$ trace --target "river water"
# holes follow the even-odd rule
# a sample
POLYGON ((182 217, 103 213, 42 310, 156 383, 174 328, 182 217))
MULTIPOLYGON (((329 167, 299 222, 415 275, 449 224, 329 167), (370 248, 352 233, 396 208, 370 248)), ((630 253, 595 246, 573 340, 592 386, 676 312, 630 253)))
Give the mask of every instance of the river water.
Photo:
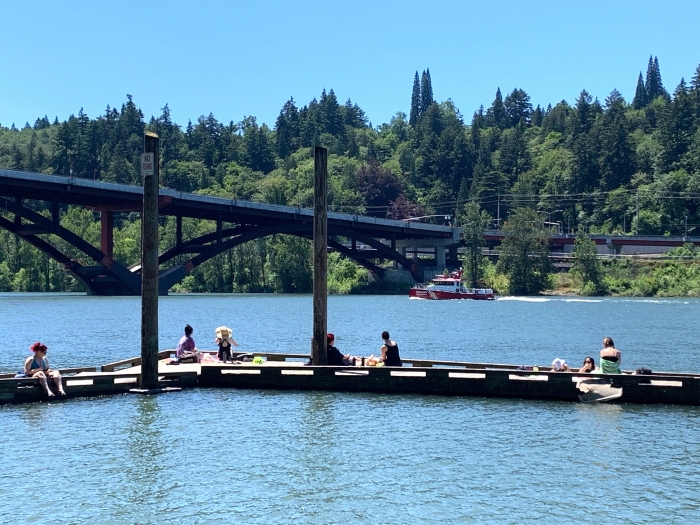
MULTIPOLYGON (((617 405, 431 396, 198 389, 154 397, 118 396, 0 407, 3 467, 0 473, 0 523, 453 523, 525 523, 535 521, 570 523, 673 523, 700 521, 700 407, 617 405)), ((381 330, 389 330, 405 357, 544 365, 557 356, 577 367, 587 354, 596 357, 603 337, 610 335, 623 354, 623 368, 649 367, 654 370, 700 372, 699 300, 504 298, 494 301, 412 301, 403 296, 330 296, 329 325, 340 351, 367 355, 379 352, 381 330)), ((49 345, 48 357, 54 367, 95 366, 140 354, 140 299, 91 297, 73 294, 0 294, 0 308, 5 344, 0 357, 0 373, 19 370, 33 341, 40 340, 49 345)), ((307 295, 173 295, 160 299, 160 348, 173 348, 186 322, 192 324, 198 348, 213 348, 215 326, 231 325, 242 350, 309 353, 313 302, 307 295)))

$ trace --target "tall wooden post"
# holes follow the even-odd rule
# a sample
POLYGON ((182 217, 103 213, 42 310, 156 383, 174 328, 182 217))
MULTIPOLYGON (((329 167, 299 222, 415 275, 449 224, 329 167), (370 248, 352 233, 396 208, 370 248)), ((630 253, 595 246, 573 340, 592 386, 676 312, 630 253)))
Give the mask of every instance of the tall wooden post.
POLYGON ((314 220, 313 242, 314 260, 313 289, 313 335, 311 352, 313 365, 327 365, 326 339, 327 331, 327 149, 320 147, 315 147, 314 220))
POLYGON ((155 134, 146 132, 144 136, 144 154, 142 162, 143 188, 142 243, 142 294, 141 367, 141 390, 153 390, 158 388, 158 353, 159 349, 158 338, 158 209, 159 187, 159 137, 155 134), (150 158, 152 165, 147 164, 150 158))

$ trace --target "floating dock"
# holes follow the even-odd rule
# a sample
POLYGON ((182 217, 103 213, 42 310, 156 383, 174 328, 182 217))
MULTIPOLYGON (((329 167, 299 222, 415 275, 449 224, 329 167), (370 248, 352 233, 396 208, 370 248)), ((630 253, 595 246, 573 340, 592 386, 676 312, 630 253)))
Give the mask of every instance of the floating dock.
MULTIPOLYGON (((166 350, 159 353, 158 387, 300 390, 316 390, 384 393, 388 394, 403 393, 456 396, 501 397, 566 401, 700 405, 700 374, 656 373, 651 375, 619 374, 579 374, 575 372, 554 372, 548 367, 541 367, 537 370, 521 370, 516 365, 404 359, 405 367, 361 367, 307 366, 309 355, 264 353, 246 354, 263 357, 263 363, 242 362, 235 364, 208 362, 189 364, 167 365, 175 350, 166 350)), ((35 378, 14 378, 13 374, 0 375, 0 404, 63 400, 67 398, 122 394, 138 386, 140 375, 140 357, 103 365, 99 371, 94 368, 61 369, 66 397, 49 398, 35 378)))

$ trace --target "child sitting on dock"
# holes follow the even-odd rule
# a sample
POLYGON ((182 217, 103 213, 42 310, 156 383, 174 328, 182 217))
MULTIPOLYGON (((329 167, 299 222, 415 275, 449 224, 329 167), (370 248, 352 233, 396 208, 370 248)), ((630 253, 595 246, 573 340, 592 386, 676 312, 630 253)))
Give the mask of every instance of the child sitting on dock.
POLYGON ((62 385, 62 379, 58 370, 51 370, 46 356, 47 346, 39 342, 36 342, 29 348, 35 355, 26 359, 24 368, 26 376, 38 378, 41 385, 49 397, 54 397, 55 395, 48 386, 47 378, 51 377, 58 390, 59 395, 64 396, 66 395, 62 385))
POLYGON ((219 346, 218 357, 219 361, 224 362, 231 360, 231 347, 233 346, 238 347, 238 343, 231 337, 232 333, 231 329, 225 326, 220 326, 215 331, 217 336, 214 342, 219 346))
POLYGON ((191 335, 193 332, 193 328, 187 323, 184 329, 184 336, 180 339, 176 349, 176 357, 175 362, 180 363, 186 361, 196 363, 199 361, 198 354, 195 343, 191 335))

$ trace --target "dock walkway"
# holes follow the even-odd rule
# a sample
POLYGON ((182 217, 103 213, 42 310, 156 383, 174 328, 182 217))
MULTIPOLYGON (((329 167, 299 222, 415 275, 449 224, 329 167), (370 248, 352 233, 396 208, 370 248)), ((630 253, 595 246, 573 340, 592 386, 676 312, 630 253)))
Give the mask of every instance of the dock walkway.
MULTIPOLYGON (((244 362, 229 364, 215 362, 169 365, 175 350, 165 350, 159 353, 158 379, 160 387, 302 390, 325 390, 354 392, 407 393, 459 396, 500 397, 576 401, 586 401, 590 395, 588 385, 595 383, 602 385, 607 392, 617 392, 616 402, 700 405, 700 374, 656 373, 650 376, 629 374, 585 374, 554 372, 548 367, 541 367, 537 370, 521 370, 516 365, 404 359, 404 368, 308 366, 309 355, 303 354, 253 353, 265 359, 262 363, 244 362)), ((62 370, 66 397, 48 398, 36 378, 14 378, 13 374, 0 375, 0 404, 32 402, 125 393, 138 386, 140 375, 140 357, 103 365, 99 372, 94 368, 78 368, 62 370)))

